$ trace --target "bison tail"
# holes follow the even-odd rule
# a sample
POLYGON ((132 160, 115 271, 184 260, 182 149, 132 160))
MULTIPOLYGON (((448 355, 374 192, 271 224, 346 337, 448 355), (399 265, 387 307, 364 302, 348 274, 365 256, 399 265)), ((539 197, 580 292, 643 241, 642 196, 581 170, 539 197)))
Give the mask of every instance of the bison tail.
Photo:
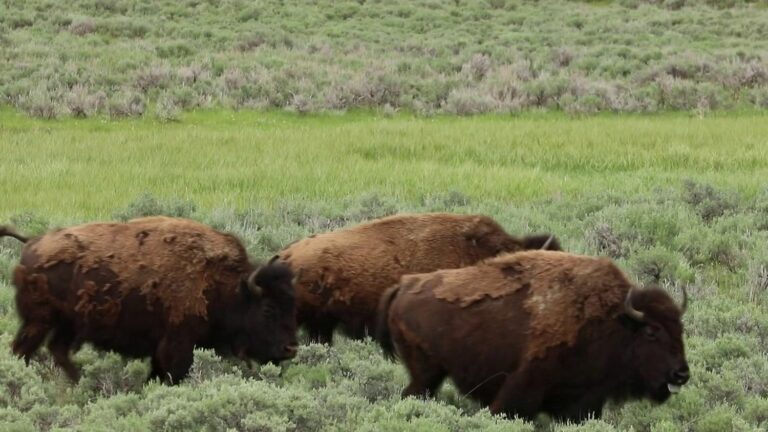
POLYGON ((14 229, 9 226, 4 226, 0 226, 0 238, 7 236, 13 237, 23 243, 28 242, 29 238, 24 236, 20 234, 14 229))
POLYGON ((394 285, 385 291, 380 300, 377 313, 376 338, 383 351, 385 357, 389 359, 394 359, 396 355, 393 342, 392 343, 391 334, 388 323, 390 306, 396 297, 399 291, 399 285, 394 285))

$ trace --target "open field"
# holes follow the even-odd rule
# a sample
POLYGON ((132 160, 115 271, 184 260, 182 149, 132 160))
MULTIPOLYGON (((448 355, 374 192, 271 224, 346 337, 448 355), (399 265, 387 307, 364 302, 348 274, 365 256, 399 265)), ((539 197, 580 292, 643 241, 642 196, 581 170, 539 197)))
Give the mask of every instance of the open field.
MULTIPOLYGON (((342 116, 216 111, 185 113, 180 123, 162 123, 150 118, 114 122, 101 119, 40 121, 6 109, 0 116, 0 221, 10 221, 25 232, 38 233, 54 226, 159 213, 191 217, 240 235, 255 258, 264 258, 291 241, 314 233, 401 211, 483 212, 497 218, 510 232, 547 231, 556 233, 569 251, 612 256, 635 280, 662 283, 676 297, 686 285, 693 302, 684 318, 692 382, 662 407, 638 402, 608 409, 603 419, 576 426, 550 424, 543 418, 537 425, 494 418, 447 385, 437 401, 399 400, 407 378, 403 367, 383 359, 375 343, 343 340, 337 346, 303 345, 297 358, 279 369, 273 366, 248 368, 244 363, 217 358, 211 351, 197 350, 191 379, 179 386, 143 385, 149 364, 83 349, 77 357, 85 376, 77 386, 70 386, 44 350, 29 369, 6 349, 0 350, 0 430, 119 430, 378 431, 550 430, 563 431, 765 431, 768 427, 768 188, 768 123, 763 113, 643 116, 598 116, 577 120, 558 114, 527 114, 514 117, 426 118, 351 113, 342 116)), ((19 244, 12 239, 0 240, 0 347, 7 347, 17 327, 8 273, 18 258, 19 244)))
POLYGON ((758 179, 768 174, 768 117, 764 113, 724 114, 701 119, 686 115, 656 116, 601 116, 578 120, 559 115, 525 115, 511 119, 504 116, 460 119, 449 117, 422 119, 404 115, 391 118, 361 114, 300 117, 292 114, 217 111, 186 114, 183 123, 164 125, 151 120, 114 122, 98 119, 39 122, 9 111, 0 112, 0 142, 3 148, 0 175, 0 216, 27 209, 67 218, 102 218, 147 190, 162 197, 190 200, 208 212, 216 208, 274 208, 285 202, 309 202, 337 208, 346 198, 373 192, 414 206, 435 192, 455 191, 476 200, 511 206, 534 200, 567 200, 598 192, 630 196, 644 194, 659 186, 671 186, 686 177, 731 188, 752 197, 764 186, 758 179))
POLYGON ((768 106, 768 12, 766 0, 600 0, 595 2, 492 0, 419 1, 341 0, 187 0, 183 1, 77 0, 63 8, 50 0, 0 0, 0 103, 15 107, 37 117, 90 116, 105 113, 114 117, 154 114, 163 119, 175 119, 181 110, 198 107, 277 108, 301 112, 334 111, 373 106, 389 112, 405 108, 428 116, 436 112, 462 114, 515 112, 532 108, 556 109, 574 113, 688 110, 703 112, 724 108, 768 106))

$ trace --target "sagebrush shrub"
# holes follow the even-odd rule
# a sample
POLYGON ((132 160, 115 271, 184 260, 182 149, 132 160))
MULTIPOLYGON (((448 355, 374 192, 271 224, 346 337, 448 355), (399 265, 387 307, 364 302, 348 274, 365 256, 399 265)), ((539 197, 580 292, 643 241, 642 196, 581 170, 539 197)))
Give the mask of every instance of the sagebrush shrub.
POLYGON ((483 93, 479 90, 475 88, 464 88, 451 91, 442 108, 447 112, 458 115, 471 115, 492 112, 497 105, 496 101, 489 95, 483 93))
POLYGON ((181 110, 172 95, 168 93, 164 93, 158 98, 155 110, 155 115, 160 121, 166 122, 179 121, 181 114, 181 110))
POLYGON ((110 99, 107 105, 107 109, 110 117, 114 118, 129 117, 138 117, 143 115, 146 109, 146 101, 145 97, 138 93, 129 90, 126 90, 115 93, 110 99))
POLYGON ((58 118, 62 112, 59 100, 59 96, 54 92, 42 87, 38 87, 26 95, 20 97, 19 104, 30 116, 49 120, 58 118))
POLYGON ((106 103, 106 94, 101 91, 93 93, 85 85, 77 84, 65 95, 65 104, 70 113, 75 117, 90 117, 101 111, 104 107, 106 103))
POLYGON ((175 198, 166 200, 158 198, 150 193, 144 193, 132 201, 123 209, 114 212, 113 217, 118 220, 125 221, 135 218, 151 216, 159 216, 182 217, 189 218, 196 212, 197 208, 195 204, 191 201, 175 198))
POLYGON ((94 20, 90 18, 83 18, 76 20, 72 21, 68 28, 71 33, 77 36, 84 36, 94 32, 96 30, 96 26, 94 20))

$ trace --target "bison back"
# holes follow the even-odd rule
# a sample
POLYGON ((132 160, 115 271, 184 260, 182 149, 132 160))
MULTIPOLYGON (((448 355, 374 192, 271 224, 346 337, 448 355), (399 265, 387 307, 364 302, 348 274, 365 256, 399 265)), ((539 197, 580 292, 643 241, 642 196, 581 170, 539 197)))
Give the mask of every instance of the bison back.
POLYGON ((167 326, 177 324, 187 318, 207 318, 209 302, 235 293, 242 273, 250 268, 245 250, 235 237, 220 233, 207 226, 189 220, 159 217, 132 220, 127 223, 79 225, 49 233, 25 246, 21 264, 25 269, 25 281, 19 281, 19 296, 41 296, 62 314, 74 317, 85 327, 112 327, 124 316, 137 314, 135 327, 142 327, 139 317, 159 315, 167 326))

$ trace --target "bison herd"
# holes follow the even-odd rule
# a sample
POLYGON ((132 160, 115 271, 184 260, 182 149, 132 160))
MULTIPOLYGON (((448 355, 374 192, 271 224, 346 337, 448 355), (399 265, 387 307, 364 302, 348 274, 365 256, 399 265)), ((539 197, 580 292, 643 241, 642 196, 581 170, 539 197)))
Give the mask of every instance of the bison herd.
POLYGON ((267 264, 253 264, 238 238, 191 220, 152 216, 121 223, 92 223, 52 231, 30 239, 8 227, 0 227, 0 236, 11 236, 26 244, 13 274, 20 327, 11 349, 27 363, 44 342, 57 365, 74 381, 80 376, 69 355, 85 343, 130 357, 151 358, 151 377, 175 384, 189 373, 195 347, 213 348, 219 355, 266 363, 290 359, 298 352, 297 331, 303 327, 311 340, 330 344, 336 328, 351 338, 376 337, 386 355, 399 358, 411 376, 402 396, 432 397, 447 376, 461 392, 497 413, 531 419, 542 412, 561 420, 580 421, 590 416, 600 417, 604 402, 643 398, 662 403, 689 380, 680 322, 688 301, 685 292, 680 306, 659 287, 635 287, 611 260, 565 253, 554 235, 512 236, 487 216, 431 213, 396 215, 300 240, 279 251, 267 264))

